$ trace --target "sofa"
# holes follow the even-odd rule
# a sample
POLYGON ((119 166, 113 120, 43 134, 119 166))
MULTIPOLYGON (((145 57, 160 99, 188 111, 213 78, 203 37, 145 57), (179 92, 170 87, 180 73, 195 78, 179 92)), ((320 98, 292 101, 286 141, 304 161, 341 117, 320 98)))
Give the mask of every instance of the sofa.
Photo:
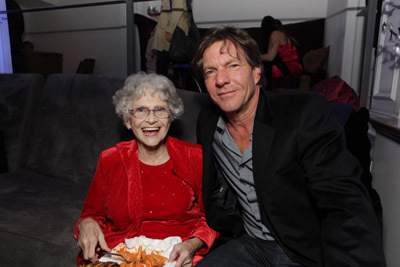
MULTIPOLYGON (((0 221, 0 266, 26 267, 45 266, 75 266, 75 259, 79 250, 73 237, 73 228, 77 221, 97 164, 97 160, 100 152, 120 141, 133 139, 132 133, 127 130, 115 113, 111 96, 123 85, 124 79, 120 78, 96 75, 74 74, 50 74, 46 79, 38 74, 0 74, 0 153, 0 221)), ((365 171, 363 176, 367 187, 372 193, 369 155, 370 145, 368 138, 368 111, 354 111, 349 103, 332 103, 333 111, 344 127, 349 149, 361 162, 365 171)), ((186 111, 181 117, 173 122, 170 129, 171 136, 194 143, 196 142, 196 119, 201 108, 212 104, 208 94, 178 89, 178 94, 182 97, 186 111)), ((375 195, 374 202, 378 216, 381 216, 379 196, 375 195)))
MULTIPOLYGON (((65 74, 51 74, 46 78, 37 74, 0 74, 0 148, 3 152, 1 159, 0 188, 0 266, 76 266, 75 259, 79 250, 73 237, 73 228, 77 221, 95 170, 99 153, 117 142, 132 139, 132 134, 125 127, 115 113, 112 101, 112 96, 116 90, 123 86, 124 79, 119 78, 95 75, 65 74)), ((201 107, 211 103, 207 95, 177 89, 183 99, 186 107, 190 107, 190 112, 185 112, 181 118, 173 122, 169 132, 173 136, 191 142, 196 142, 195 128, 196 118, 201 107)))

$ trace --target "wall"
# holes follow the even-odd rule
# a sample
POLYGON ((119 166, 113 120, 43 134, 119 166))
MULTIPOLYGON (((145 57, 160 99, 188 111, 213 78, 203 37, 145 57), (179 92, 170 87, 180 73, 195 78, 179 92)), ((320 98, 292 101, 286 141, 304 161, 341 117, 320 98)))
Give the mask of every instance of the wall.
POLYGON ((330 53, 328 65, 328 78, 337 75, 345 81, 358 93, 360 86, 362 68, 363 52, 364 29, 366 22, 365 18, 366 14, 366 5, 365 0, 328 0, 327 14, 325 28, 325 46, 330 46, 330 53))
MULTIPOLYGON (((262 18, 267 15, 271 15, 282 20, 283 23, 290 23, 321 18, 325 18, 327 7, 327 0, 303 0, 300 6, 297 0, 283 0, 279 1, 253 0, 247 1, 245 5, 239 0, 218 0, 218 4, 213 0, 193 0, 192 6, 193 6, 194 19, 199 27, 209 27, 221 25, 234 25, 238 27, 256 27, 260 26, 262 18)), ((147 2, 135 3, 135 12, 142 14, 146 14, 147 10, 147 6, 154 6, 160 9, 161 1, 151 1, 147 2)))
MULTIPOLYGON (((370 92, 370 114, 377 133, 375 137, 372 169, 374 185, 381 197, 383 209, 383 239, 384 249, 387 261, 387 267, 399 267, 400 255, 397 250, 400 246, 400 214, 399 210, 400 196, 400 181, 399 177, 400 169, 399 161, 400 155, 400 72, 399 64, 400 60, 400 53, 393 48, 400 45, 400 40, 392 36, 387 26, 387 31, 383 31, 382 25, 385 23, 394 25, 393 29, 396 33, 399 25, 400 11, 400 0, 394 0, 392 1, 383 1, 382 11, 374 24, 369 25, 368 32, 375 32, 375 27, 378 27, 377 38, 378 36, 375 59, 370 61, 375 64, 366 63, 366 67, 374 66, 372 76, 364 78, 371 80, 373 85, 369 87, 370 92)), ((371 55, 371 51, 365 50, 366 56, 371 55)), ((377 7, 377 1, 372 1, 377 7)), ((376 13, 371 12, 374 17, 376 13)), ((366 76, 370 73, 366 72, 366 76)))
MULTIPOLYGON (((35 47, 35 51, 52 52, 62 53, 64 58, 63 67, 63 72, 76 72, 79 62, 85 58, 96 58, 95 73, 104 74, 122 77, 126 76, 126 34, 125 11, 125 4, 116 4, 114 5, 79 8, 37 12, 24 13, 26 32, 24 39, 33 42, 35 47)), ((70 4, 77 4, 78 1, 68 2, 70 4)), ((91 1, 86 0, 81 2, 87 3, 91 1)), ((62 5, 67 3, 57 3, 62 5)))
POLYGON ((276 18, 281 19, 284 24, 286 23, 323 18, 326 16, 327 4, 327 0, 302 0, 300 5, 298 0, 283 0, 277 1, 269 0, 252 0, 248 1, 234 0, 218 0, 218 6, 214 0, 193 0, 194 17, 200 26, 208 27, 217 24, 228 24, 240 27, 256 27, 260 26, 262 18, 267 15, 271 15, 276 18))
MULTIPOLYGON (((35 45, 35 50, 40 51, 64 53, 64 72, 75 72, 80 60, 87 57, 96 59, 95 73, 117 76, 126 76, 126 38, 125 9, 124 5, 109 5, 102 7, 94 7, 30 13, 25 13, 26 29, 26 40, 31 40, 35 45)), ((194 17, 200 28, 223 24, 251 27, 260 25, 263 17, 270 14, 280 19, 285 23, 322 18, 326 16, 327 0, 302 0, 300 5, 297 0, 283 0, 279 1, 265 0, 250 0, 245 3, 241 0, 200 0, 193 0, 194 17)), ((149 5, 160 5, 160 1, 150 1, 134 3, 135 12, 145 14, 149 5)), ((99 2, 94 0, 47 0, 50 4, 59 5, 99 2)))
POLYGON ((399 227, 400 223, 400 214, 399 210, 400 196, 400 181, 399 177, 400 169, 399 163, 400 153, 400 145, 381 135, 376 134, 373 158, 374 160, 372 170, 373 178, 373 185, 379 194, 380 195, 383 208, 383 242, 384 250, 387 262, 387 267, 399 267, 400 255, 398 249, 400 246, 400 231, 399 227))
MULTIPOLYGON (((244 5, 242 0, 218 0, 218 5, 212 0, 193 0, 194 17, 199 27, 207 27, 227 24, 242 27, 255 27, 259 26, 263 17, 270 14, 282 20, 284 24, 326 17, 326 28, 325 45, 331 45, 331 50, 328 65, 328 76, 339 75, 358 92, 359 90, 363 41, 364 17, 362 12, 366 2, 362 0, 303 0, 300 5, 297 0, 268 1, 264 0, 250 0, 244 5)), ((29 13, 25 13, 26 29, 26 35, 25 39, 34 42, 36 50, 40 51, 64 53, 64 72, 75 72, 80 60, 84 58, 96 58, 95 73, 122 76, 126 76, 126 37, 125 4, 100 7, 96 7, 29 13)), ((138 2, 133 5, 136 13, 146 14, 148 5, 160 6, 161 0, 156 1, 138 2)), ((60 5, 99 2, 94 0, 48 0, 51 4, 60 5)))

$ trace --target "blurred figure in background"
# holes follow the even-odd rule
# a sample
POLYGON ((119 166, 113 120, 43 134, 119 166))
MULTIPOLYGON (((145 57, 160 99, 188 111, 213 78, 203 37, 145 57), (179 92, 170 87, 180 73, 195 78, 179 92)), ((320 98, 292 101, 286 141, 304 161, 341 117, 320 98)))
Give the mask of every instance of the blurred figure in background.
POLYGON ((271 78, 277 78, 287 76, 301 75, 303 70, 302 65, 300 61, 298 52, 293 40, 287 33, 283 27, 281 21, 277 20, 270 16, 267 16, 263 18, 261 26, 262 29, 263 39, 261 50, 262 55, 261 56, 264 66, 264 70, 268 81, 271 81, 271 78))
POLYGON ((167 76, 168 72, 168 66, 170 62, 169 51, 172 39, 172 36, 175 29, 178 25, 188 36, 189 30, 189 23, 190 19, 189 12, 191 12, 191 7, 186 5, 192 1, 180 0, 162 0, 161 12, 156 29, 155 36, 153 44, 153 49, 157 50, 157 55, 156 72, 163 75, 167 76))
POLYGON ((147 43, 145 56, 146 58, 146 72, 149 73, 156 73, 156 65, 157 55, 157 51, 153 50, 152 47, 154 42, 155 34, 155 27, 151 33, 151 34, 150 38, 147 43))

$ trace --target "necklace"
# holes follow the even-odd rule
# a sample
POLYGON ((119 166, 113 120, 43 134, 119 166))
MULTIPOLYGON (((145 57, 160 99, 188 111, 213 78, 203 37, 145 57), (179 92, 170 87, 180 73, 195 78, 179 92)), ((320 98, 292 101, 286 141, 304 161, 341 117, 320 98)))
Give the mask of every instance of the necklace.
POLYGON ((147 165, 151 165, 155 166, 160 164, 159 163, 161 159, 164 155, 166 151, 166 146, 164 143, 164 148, 162 152, 160 154, 157 159, 153 160, 151 160, 151 156, 149 159, 145 159, 145 160, 139 156, 139 159, 144 163, 149 164, 147 165))
POLYGON ((166 145, 164 145, 164 149, 161 153, 159 157, 154 161, 155 165, 158 165, 158 163, 162 157, 165 153, 166 149, 166 145))

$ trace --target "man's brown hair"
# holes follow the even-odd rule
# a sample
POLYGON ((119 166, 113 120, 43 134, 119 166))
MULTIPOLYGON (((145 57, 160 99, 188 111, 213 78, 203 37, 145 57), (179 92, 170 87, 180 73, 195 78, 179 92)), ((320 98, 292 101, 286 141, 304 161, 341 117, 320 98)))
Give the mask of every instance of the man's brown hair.
POLYGON ((224 42, 223 48, 225 48, 227 43, 232 43, 235 47, 238 52, 240 48, 243 51, 247 62, 253 70, 256 67, 261 67, 261 77, 257 85, 266 86, 266 81, 261 58, 261 54, 257 43, 245 30, 233 27, 224 27, 222 28, 213 28, 207 31, 205 35, 202 39, 193 58, 193 67, 197 75, 204 78, 203 61, 203 55, 206 49, 215 43, 220 41, 224 42))

